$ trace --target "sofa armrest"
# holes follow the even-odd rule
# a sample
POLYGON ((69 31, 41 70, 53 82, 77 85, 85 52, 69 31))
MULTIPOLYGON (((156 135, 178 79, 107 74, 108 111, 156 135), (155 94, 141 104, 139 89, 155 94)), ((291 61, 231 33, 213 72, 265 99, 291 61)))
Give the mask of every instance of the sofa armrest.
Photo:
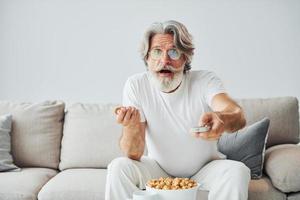
POLYGON ((278 145, 268 148, 265 153, 265 157, 264 168, 265 172, 270 178, 274 186, 281 191, 286 193, 289 192, 296 192, 300 191, 300 146, 296 144, 285 144, 281 145, 278 145))

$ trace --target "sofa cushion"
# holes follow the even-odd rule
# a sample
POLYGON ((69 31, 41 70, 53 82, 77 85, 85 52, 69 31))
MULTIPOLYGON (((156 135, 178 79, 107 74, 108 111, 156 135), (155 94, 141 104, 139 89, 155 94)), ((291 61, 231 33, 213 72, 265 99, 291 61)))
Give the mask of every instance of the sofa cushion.
POLYGON ((0 173, 0 200, 37 200, 38 193, 44 184, 51 178, 56 175, 57 171, 52 169, 42 168, 22 168, 22 170, 18 172, 4 172, 0 173))
POLYGON ((288 200, 300 200, 300 192, 296 192, 298 193, 289 193, 287 199, 288 200))
MULTIPOLYGON (((58 174, 48 182, 45 185, 41 190, 38 195, 38 200, 70 200, 68 199, 84 200, 88 199, 91 200, 95 199, 100 200, 104 200, 105 195, 106 169, 69 169, 63 171, 58 174)), ((286 200, 286 195, 273 187, 269 179, 265 175, 261 179, 257 180, 251 180, 249 186, 249 200, 267 200, 271 199, 276 200, 286 200)), ((208 192, 204 190, 198 192, 197 200, 208 200, 208 192)))
POLYGON ((284 145, 280 145, 274 146, 268 149, 267 149, 265 157, 265 172, 270 178, 274 186, 283 192, 300 192, 300 146, 292 144, 286 144, 284 145))
POLYGON ((19 170, 19 168, 18 167, 14 165, 13 160, 11 153, 11 138, 10 134, 11 130, 12 116, 10 115, 4 115, 0 116, 0 172, 2 172, 10 170, 19 170))
POLYGON ((64 103, 59 101, 47 101, 40 103, 17 103, 4 101, 0 101, 0 114, 11 113, 13 118, 11 138, 12 142, 12 154, 16 165, 20 167, 39 167, 58 168, 62 130, 64 111, 64 103))
POLYGON ((248 195, 248 200, 286 200, 286 194, 281 192, 274 187, 269 179, 266 175, 263 175, 261 179, 253 180, 251 180, 249 184, 248 195))
POLYGON ((218 150, 227 156, 227 159, 229 159, 243 162, 251 171, 251 179, 258 179, 262 176, 262 172, 264 157, 265 147, 270 121, 268 118, 265 118, 245 128, 234 133, 226 133, 222 135, 218 142, 218 150))
POLYGON ((73 199, 80 200, 104 200, 105 193, 106 173, 107 169, 69 169, 61 172, 49 181, 41 190, 38 195, 38 200, 75 200, 73 199))
POLYGON ((59 167, 62 170, 70 168, 106 168, 107 166, 113 159, 122 155, 118 143, 122 130, 121 125, 117 124, 114 112, 115 105, 109 104, 85 104, 77 103, 68 107, 65 115, 64 132, 62 141, 61 160, 59 167))
POLYGON ((299 117, 298 102, 297 98, 293 97, 278 97, 280 98, 256 99, 240 99, 236 101, 240 104, 243 109, 245 113, 247 124, 252 124, 259 119, 264 117, 268 117, 271 121, 267 144, 266 146, 269 147, 278 144, 287 144, 285 143, 297 144, 299 141, 299 117))

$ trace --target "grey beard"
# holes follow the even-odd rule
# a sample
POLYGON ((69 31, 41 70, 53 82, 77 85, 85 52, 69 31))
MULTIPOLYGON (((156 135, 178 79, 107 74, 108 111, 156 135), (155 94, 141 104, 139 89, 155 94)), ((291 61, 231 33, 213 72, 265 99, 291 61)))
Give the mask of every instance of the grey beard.
POLYGON ((174 75, 172 79, 167 77, 160 77, 156 72, 149 70, 150 77, 150 81, 157 87, 158 87, 159 90, 163 92, 169 92, 177 88, 180 84, 183 78, 183 71, 173 71, 174 75))

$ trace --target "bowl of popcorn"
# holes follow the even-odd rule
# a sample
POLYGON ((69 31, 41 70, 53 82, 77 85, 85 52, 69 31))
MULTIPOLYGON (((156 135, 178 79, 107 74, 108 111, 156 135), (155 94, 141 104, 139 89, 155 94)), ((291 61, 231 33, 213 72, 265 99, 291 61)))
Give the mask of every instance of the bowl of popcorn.
POLYGON ((187 178, 179 178, 177 177, 173 178, 169 177, 163 178, 162 177, 158 179, 153 179, 149 180, 146 184, 146 191, 152 192, 156 193, 159 200, 171 200, 169 199, 176 200, 196 200, 197 194, 199 187, 199 183, 198 183, 194 180, 187 178))

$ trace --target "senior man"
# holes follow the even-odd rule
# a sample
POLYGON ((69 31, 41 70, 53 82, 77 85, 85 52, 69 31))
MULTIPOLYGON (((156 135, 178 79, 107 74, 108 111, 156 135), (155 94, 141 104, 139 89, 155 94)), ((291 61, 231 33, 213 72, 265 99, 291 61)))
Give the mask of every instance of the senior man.
POLYGON ((116 158, 109 164, 107 178, 105 200, 123 200, 127 198, 131 198, 134 191, 145 189, 145 185, 148 180, 161 177, 185 177, 193 179, 202 184, 202 188, 209 191, 208 200, 246 200, 248 196, 248 187, 250 179, 250 170, 243 163, 225 159, 217 150, 217 141, 224 132, 234 132, 244 127, 246 123, 242 109, 226 92, 221 80, 212 72, 204 70, 190 71, 194 47, 191 36, 184 25, 176 21, 168 21, 152 24, 145 33, 141 51, 142 56, 148 71, 129 77, 124 87, 123 96, 123 106, 118 110, 116 118, 117 122, 123 125, 123 131, 120 140, 120 147, 126 157, 116 158), (209 131, 202 133, 191 133, 190 128, 198 125, 205 125, 210 127, 209 131), (143 156, 146 143, 148 151, 148 156, 143 156))

